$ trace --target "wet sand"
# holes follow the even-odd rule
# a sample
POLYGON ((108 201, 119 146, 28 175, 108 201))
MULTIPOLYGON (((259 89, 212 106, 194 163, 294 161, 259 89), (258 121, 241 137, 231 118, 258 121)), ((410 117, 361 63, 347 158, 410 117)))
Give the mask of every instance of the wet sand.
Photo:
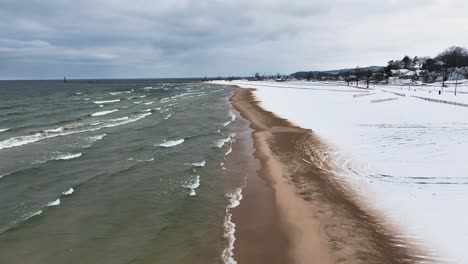
POLYGON ((394 236, 398 234, 390 227, 385 225, 383 219, 357 202, 355 193, 329 171, 320 150, 327 147, 311 131, 296 126, 272 113, 262 109, 250 89, 238 89, 230 99, 233 105, 250 124, 255 152, 254 156, 259 164, 252 163, 241 205, 233 210, 233 221, 236 225, 236 239, 234 257, 240 264, 247 263, 416 263, 424 260, 427 264, 428 259, 420 257, 420 251, 394 236))

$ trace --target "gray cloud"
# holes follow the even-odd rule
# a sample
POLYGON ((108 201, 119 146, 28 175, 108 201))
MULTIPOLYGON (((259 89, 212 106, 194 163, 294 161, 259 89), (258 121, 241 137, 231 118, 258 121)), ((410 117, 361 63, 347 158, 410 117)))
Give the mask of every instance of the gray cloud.
POLYGON ((451 45, 468 46, 468 28, 464 26, 468 23, 468 3, 463 0, 385 0, 378 1, 362 0, 336 0, 294 1, 266 0, 253 1, 241 0, 235 1, 179 0, 144 1, 106 0, 97 1, 31 0, 27 1, 3 0, 0 7, 0 78, 58 78, 63 75, 75 77, 157 77, 239 75, 251 74, 257 71, 273 73, 312 69, 330 69, 360 65, 383 64, 388 60, 406 55, 433 55, 451 45))

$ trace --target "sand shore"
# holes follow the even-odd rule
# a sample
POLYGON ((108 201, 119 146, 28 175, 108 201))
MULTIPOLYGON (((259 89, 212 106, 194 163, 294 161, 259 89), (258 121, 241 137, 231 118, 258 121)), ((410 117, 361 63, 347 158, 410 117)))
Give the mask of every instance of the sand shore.
POLYGON ((397 239, 391 228, 383 225, 379 217, 357 204, 351 190, 328 170, 323 169, 326 165, 320 155, 320 149, 326 147, 311 131, 296 126, 272 113, 262 109, 250 89, 238 89, 230 99, 233 105, 250 124, 255 151, 254 156, 258 161, 257 178, 249 177, 244 193, 244 199, 239 207, 232 211, 236 229, 235 258, 240 264, 245 263, 415 263, 429 260, 421 258, 418 250, 397 239), (268 245, 272 246, 269 252, 268 245))

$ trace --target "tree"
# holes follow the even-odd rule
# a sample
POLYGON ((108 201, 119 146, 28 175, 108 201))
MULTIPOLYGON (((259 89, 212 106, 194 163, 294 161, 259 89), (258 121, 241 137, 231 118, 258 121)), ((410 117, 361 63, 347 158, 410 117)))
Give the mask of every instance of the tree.
POLYGON ((442 67, 443 81, 442 86, 445 86, 445 82, 452 73, 456 73, 457 80, 455 90, 455 96, 458 84, 458 76, 459 68, 462 67, 468 66, 468 49, 456 46, 452 46, 439 54, 436 58, 438 62, 442 67))
POLYGON ((358 65, 355 70, 356 80, 356 86, 359 86, 359 80, 361 76, 361 71, 358 65))
POLYGON ((370 80, 373 74, 373 72, 369 70, 365 70, 367 71, 363 72, 363 74, 366 78, 366 88, 370 88, 369 87, 370 80))
POLYGON ((415 56, 413 59, 412 63, 414 68, 420 69, 422 67, 422 63, 420 59, 419 60, 418 56, 415 56))
POLYGON ((257 73, 259 72, 255 73, 255 79, 257 80, 261 80, 262 79, 259 73, 257 73))
POLYGON ((413 64, 413 61, 410 57, 406 55, 402 60, 403 64, 403 68, 406 69, 411 69, 413 64))

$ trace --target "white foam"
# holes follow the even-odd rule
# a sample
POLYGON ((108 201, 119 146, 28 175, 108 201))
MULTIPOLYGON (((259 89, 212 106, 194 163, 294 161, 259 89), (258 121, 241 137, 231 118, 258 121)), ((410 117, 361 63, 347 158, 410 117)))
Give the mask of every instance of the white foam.
POLYGON ((235 121, 236 117, 236 116, 231 109, 229 112, 230 118, 231 116, 231 121, 235 121))
POLYGON ((234 208, 238 206, 243 197, 242 194, 242 188, 238 188, 231 192, 230 192, 225 195, 228 201, 227 209, 228 208, 234 208))
POLYGON ((223 251, 221 256, 225 264, 237 264, 237 263, 234 258, 234 254, 233 252, 234 248, 235 236, 235 229, 236 225, 231 221, 232 217, 232 215, 229 211, 229 209, 226 209, 226 213, 225 215, 223 227, 224 227, 224 232, 223 236, 227 241, 227 246, 223 251))
POLYGON ((232 121, 228 121, 224 123, 223 122, 222 126, 225 127, 229 125, 232 121))
POLYGON ((149 90, 153 89, 153 87, 150 86, 142 88, 144 90, 149 90))
POLYGON ((75 92, 76 95, 82 95, 84 93, 80 92, 75 92))
POLYGON ((169 119, 172 115, 172 113, 171 113, 164 118, 165 120, 169 119))
POLYGON ((193 178, 187 181, 183 184, 183 187, 186 188, 190 189, 189 197, 190 196, 195 196, 196 194, 196 190, 200 185, 200 177, 199 175, 195 175, 191 177, 193 178))
POLYGON ((94 143, 96 141, 100 140, 106 136, 108 134, 102 134, 100 135, 92 136, 87 139, 92 143, 94 143))
POLYGON ((103 126, 104 127, 108 128, 109 127, 113 127, 129 123, 137 121, 144 118, 145 117, 152 114, 153 113, 147 112, 149 113, 144 113, 139 115, 135 115, 135 116, 131 118, 127 117, 119 118, 111 120, 112 122, 103 126))
POLYGON ((158 145, 161 147, 163 147, 167 148, 176 146, 181 144, 186 140, 182 139, 177 139, 179 140, 166 141, 158 145))
POLYGON ((121 94, 123 92, 111 92, 108 94, 113 95, 115 95, 113 96, 121 94))
POLYGON ((144 112, 150 112, 154 109, 144 109, 146 110, 141 110, 144 112))
POLYGON ((154 103, 154 101, 152 101, 144 103, 144 105, 150 105, 154 103))
POLYGON ((51 207, 52 206, 56 206, 60 205, 61 201, 60 202, 60 198, 57 199, 48 203, 47 206, 51 207))
POLYGON ((148 96, 146 95, 143 95, 139 96, 136 97, 140 98, 146 98, 148 96))
POLYGON ((61 127, 54 129, 44 130, 44 132, 49 133, 56 133, 63 132, 64 130, 64 128, 62 127, 61 127))
POLYGON ((143 102, 141 101, 132 102, 135 104, 139 104, 143 102))
POLYGON ((96 116, 101 116, 105 115, 115 112, 119 111, 117 110, 119 109, 114 109, 112 110, 102 111, 91 114, 91 116, 95 117, 96 116))
POLYGON ((219 148, 222 148, 226 143, 231 142, 231 137, 226 137, 228 138, 222 139, 215 141, 215 145, 219 148))
POLYGON ((206 165, 206 161, 204 160, 200 162, 196 162, 192 163, 192 166, 195 167, 204 167, 206 165))
POLYGON ((97 107, 101 108, 105 106, 104 105, 100 105, 97 107))
POLYGON ((226 156, 232 153, 232 144, 231 144, 228 150, 225 154, 225 156, 226 156))
POLYGON ((117 126, 137 121, 147 116, 153 114, 149 112, 132 116, 131 118, 127 117, 120 118, 107 120, 104 124, 95 123, 94 128, 82 129, 75 130, 59 133, 37 133, 32 135, 20 136, 7 139, 0 142, 0 150, 24 145, 36 142, 42 140, 56 137, 61 136, 98 130, 104 128, 108 128, 117 126))
POLYGON ((0 142, 0 149, 2 149, 14 147, 24 145, 35 142, 47 137, 40 133, 36 133, 36 134, 24 136, 14 137, 0 142))
POLYGON ((64 153, 66 154, 61 154, 55 158, 53 159, 58 160, 68 160, 80 157, 81 155, 82 157, 82 153, 74 153, 76 154, 70 153, 64 153))
POLYGON ((3 128, 5 129, 0 129, 0 132, 4 132, 10 130, 10 128, 3 128))
POLYGON ((111 100, 97 101, 93 101, 93 103, 98 104, 102 104, 113 103, 121 101, 120 99, 114 99, 116 100, 111 100))
POLYGON ((240 203, 243 197, 242 194, 242 189, 246 186, 247 176, 245 174, 243 186, 237 188, 232 192, 228 192, 225 196, 227 199, 228 203, 225 210, 225 217, 223 226, 224 228, 224 232, 223 236, 227 241, 227 247, 223 251, 221 256, 225 264, 235 264, 237 263, 234 258, 234 252, 233 254, 234 247, 234 243, 236 239, 235 236, 235 229, 236 225, 232 221, 232 215, 230 211, 233 208, 237 207, 240 203))
POLYGON ((74 191, 74 189, 73 188, 69 188, 68 190, 63 192, 62 195, 66 196, 71 195, 74 191))

